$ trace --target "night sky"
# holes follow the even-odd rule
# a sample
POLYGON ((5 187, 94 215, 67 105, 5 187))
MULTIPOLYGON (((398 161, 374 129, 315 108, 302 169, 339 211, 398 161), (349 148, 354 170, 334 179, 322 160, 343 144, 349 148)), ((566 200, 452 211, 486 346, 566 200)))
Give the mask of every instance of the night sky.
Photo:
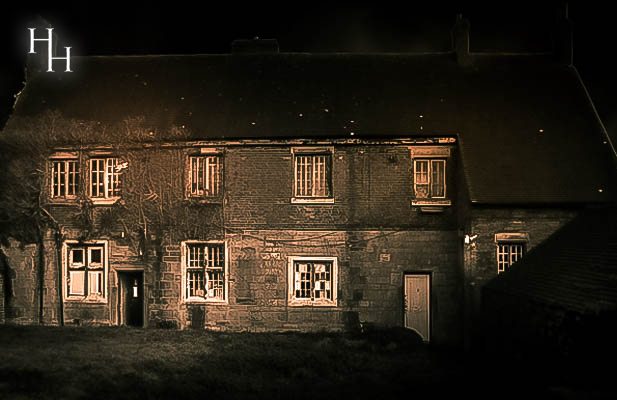
MULTIPOLYGON (((450 30, 459 12, 471 21, 471 50, 478 52, 540 52, 552 50, 554 23, 560 2, 513 2, 505 6, 503 2, 488 7, 481 2, 436 3, 432 5, 417 2, 360 4, 356 3, 288 2, 284 6, 277 3, 185 3, 176 1, 153 7, 152 2, 123 3, 95 2, 64 3, 49 1, 38 7, 30 2, 1 11, 0 22, 6 47, 0 59, 0 124, 3 124, 12 104, 14 94, 20 90, 23 79, 23 67, 29 44, 28 22, 38 14, 51 23, 60 39, 58 56, 64 54, 62 46, 72 46, 72 55, 185 54, 229 53, 231 40, 242 38, 277 38, 282 52, 408 52, 447 51, 451 49, 450 30)), ((617 144, 617 104, 614 94, 617 87, 612 60, 617 39, 611 7, 598 2, 570 1, 569 16, 574 28, 574 63, 591 93, 606 126, 617 144)))

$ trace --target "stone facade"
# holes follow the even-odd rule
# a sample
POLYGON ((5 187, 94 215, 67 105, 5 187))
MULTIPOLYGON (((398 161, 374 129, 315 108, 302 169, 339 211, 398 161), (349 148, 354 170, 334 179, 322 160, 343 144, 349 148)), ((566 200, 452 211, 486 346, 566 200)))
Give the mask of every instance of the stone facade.
MULTIPOLYGON (((311 331, 348 329, 350 321, 388 326, 404 326, 404 283, 406 274, 427 274, 430 278, 430 311, 431 341, 438 344, 461 345, 477 306, 475 300, 484 281, 496 275, 494 233, 520 231, 529 235, 528 251, 575 215, 575 209, 480 208, 471 206, 466 198, 454 140, 413 144, 361 142, 309 144, 313 147, 327 148, 332 159, 332 202, 320 204, 294 203, 294 147, 302 147, 279 142, 243 145, 219 143, 211 146, 224 160, 222 196, 213 201, 195 201, 184 198, 184 192, 173 193, 184 215, 178 229, 146 235, 138 247, 128 239, 127 226, 108 216, 115 216, 113 206, 95 204, 86 211, 91 225, 84 225, 83 209, 78 202, 52 203, 47 205, 62 227, 63 241, 57 248, 50 235, 44 242, 44 278, 39 279, 36 245, 5 248, 11 267, 14 294, 7 317, 12 322, 58 324, 61 312, 65 323, 119 325, 126 323, 127 276, 142 276, 143 326, 249 331, 311 331), (226 257, 223 300, 216 302, 186 300, 186 242, 194 240, 223 242, 226 257), (326 257, 336 262, 336 300, 326 305, 290 304, 292 258, 326 257), (105 247, 104 289, 97 299, 85 301, 67 297, 66 270, 71 246, 96 244, 105 247), (413 205, 413 151, 437 151, 446 161, 446 204, 429 208, 413 205), (463 244, 464 234, 479 235, 471 244, 463 244), (39 310, 41 281, 43 291, 42 314, 39 310)), ((205 147, 194 143, 166 150, 165 160, 183 160, 205 147)), ((171 180, 178 187, 186 187, 186 164, 170 168, 171 180)))

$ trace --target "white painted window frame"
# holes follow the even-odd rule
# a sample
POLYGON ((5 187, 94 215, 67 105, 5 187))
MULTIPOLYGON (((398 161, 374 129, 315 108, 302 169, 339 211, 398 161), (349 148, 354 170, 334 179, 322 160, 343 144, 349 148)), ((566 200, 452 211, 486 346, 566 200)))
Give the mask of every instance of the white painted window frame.
POLYGON ((114 191, 113 187, 115 183, 114 176, 118 176, 117 181, 121 182, 121 171, 115 171, 109 174, 109 168, 117 168, 120 164, 120 160, 118 157, 106 156, 93 156, 88 161, 88 190, 89 196, 93 203, 104 204, 111 204, 118 200, 121 196, 110 196, 109 193, 114 191), (102 160, 104 165, 103 176, 103 195, 94 196, 93 191, 93 179, 92 175, 94 162, 102 160))
MULTIPOLYGON (((307 306, 330 307, 336 307, 338 304, 337 298, 338 290, 338 261, 337 257, 315 256, 288 256, 288 283, 287 287, 288 295, 288 306, 307 306), (299 299, 295 297, 295 270, 294 266, 296 262, 332 262, 331 282, 332 299, 299 299)), ((315 290, 313 287, 311 290, 315 290)))
MULTIPOLYGON (((229 294, 229 249, 225 240, 209 240, 205 241, 199 240, 187 240, 182 242, 181 243, 181 266, 182 274, 181 281, 182 299, 184 303, 221 304, 228 304, 229 294), (223 244, 224 250, 224 255, 225 259, 223 271, 224 276, 224 280, 223 284, 224 288, 224 295, 222 299, 194 296, 187 296, 187 276, 188 270, 187 266, 188 260, 188 247, 195 244, 202 245, 216 244, 219 245, 223 244)), ((204 268, 204 287, 207 292, 207 268, 204 268)))
POLYGON ((55 200, 64 199, 75 199, 79 193, 80 183, 80 164, 78 158, 67 158, 63 159, 53 158, 50 161, 50 198, 55 200), (60 184, 55 175, 55 164, 64 164, 64 172, 57 178, 64 181, 65 191, 65 195, 55 195, 54 187, 56 183, 60 184), (75 178, 75 186, 73 194, 68 194, 70 172, 69 171, 69 164, 74 162, 75 166, 74 176, 75 178))
POLYGON ((434 199, 438 201, 447 199, 447 183, 446 185, 447 177, 446 169, 447 167, 447 160, 444 158, 417 157, 413 159, 413 181, 414 197, 420 202, 424 201, 433 203, 434 199), (427 183, 422 185, 428 185, 429 197, 425 198, 418 199, 416 194, 418 184, 416 178, 417 173, 416 172, 418 167, 417 166, 419 162, 427 162, 427 183), (433 196, 432 191, 433 162, 439 163, 443 163, 443 196, 433 196))
MULTIPOLYGON (((293 194, 291 198, 291 203, 298 204, 332 204, 335 202, 334 195, 333 179, 334 173, 334 146, 328 146, 326 147, 291 147, 293 170, 293 194), (327 164, 327 157, 324 171, 325 173, 325 184, 327 188, 329 185, 330 192, 328 196, 298 196, 298 188, 297 175, 298 171, 297 158, 299 156, 329 156, 330 161, 330 165, 327 164)), ((315 179, 315 170, 313 170, 313 175, 310 179, 315 179)))
POLYGON ((62 266, 63 286, 62 295, 64 302, 74 302, 97 303, 103 304, 108 302, 109 298, 109 244, 107 240, 97 240, 85 242, 80 242, 76 240, 66 240, 62 246, 62 266), (91 272, 102 271, 103 275, 102 295, 90 295, 90 285, 87 286, 84 284, 83 294, 70 294, 68 282, 69 274, 70 250, 76 247, 83 248, 83 264, 87 265, 91 254, 91 249, 96 248, 102 248, 102 270, 94 270, 84 269, 84 282, 88 281, 85 276, 91 272))
POLYGON ((527 250, 527 245, 526 234, 509 234, 511 238, 498 237, 499 234, 496 234, 495 244, 496 242, 496 254, 497 274, 504 272, 514 264, 524 257, 527 250), (507 266, 505 261, 500 262, 500 256, 507 256, 507 266), (502 251, 501 246, 507 246, 507 251, 502 251), (515 254, 516 260, 512 263, 512 255, 515 254), (520 255, 516 248, 520 247, 520 255), (513 254, 513 248, 515 249, 513 254))
POLYGON ((186 198, 195 198, 214 199, 218 198, 222 195, 224 188, 224 158, 222 153, 215 149, 201 149, 201 152, 197 154, 189 154, 187 157, 187 171, 186 198), (215 194, 209 195, 205 194, 203 190, 193 190, 193 159, 203 159, 203 183, 204 187, 208 187, 213 177, 210 170, 210 158, 215 157, 218 161, 218 168, 216 171, 218 178, 218 190, 215 194))

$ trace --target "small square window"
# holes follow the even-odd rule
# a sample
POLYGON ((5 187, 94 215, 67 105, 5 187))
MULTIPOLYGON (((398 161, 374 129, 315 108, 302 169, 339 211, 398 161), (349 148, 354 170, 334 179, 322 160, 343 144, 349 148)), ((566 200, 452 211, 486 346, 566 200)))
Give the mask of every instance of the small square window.
POLYGON ((525 243, 501 242, 497 242, 497 270, 498 274, 503 272, 523 257, 525 250, 525 243))
POLYGON ((289 305, 316 305, 329 306, 336 305, 337 289, 336 281, 337 271, 337 263, 335 257, 290 257, 289 264, 289 305))
POLYGON ((414 194, 416 199, 444 199, 446 196, 445 173, 446 169, 446 161, 443 159, 427 159, 422 158, 414 160, 414 194))

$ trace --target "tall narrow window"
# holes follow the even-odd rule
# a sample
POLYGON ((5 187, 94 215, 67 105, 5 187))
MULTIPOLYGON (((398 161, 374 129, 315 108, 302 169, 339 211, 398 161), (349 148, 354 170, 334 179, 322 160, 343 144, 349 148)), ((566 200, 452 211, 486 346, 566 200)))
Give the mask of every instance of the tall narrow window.
POLYGON ((185 278, 185 300, 211 300, 222 301, 226 299, 225 290, 225 247, 224 243, 186 243, 184 248, 185 254, 184 260, 185 278))
POLYGON ((195 197, 215 197, 219 195, 221 191, 222 182, 222 157, 219 155, 209 155, 207 156, 193 156, 189 157, 189 162, 190 172, 189 170, 190 180, 189 184, 190 190, 189 195, 195 197))
POLYGON ((332 197, 331 170, 331 165, 332 159, 330 153, 309 154, 301 153, 294 154, 294 194, 296 199, 326 199, 332 197))
POLYGON ((124 166, 119 164, 118 158, 97 158, 90 160, 90 196, 94 198, 112 198, 119 197, 122 185, 121 176, 121 172, 124 166))
POLYGON ((414 159, 414 191, 416 199, 436 199, 445 198, 446 194, 445 175, 445 159, 422 159, 414 159))
POLYGON ((504 272, 508 268, 523 257, 524 251, 524 243, 497 243, 497 259, 498 273, 504 272))
POLYGON ((66 288, 66 295, 67 299, 93 300, 100 300, 105 298, 105 256, 104 251, 105 247, 99 244, 91 245, 72 245, 68 247, 67 267, 65 276, 66 288))
POLYGON ((56 198, 69 198, 74 197, 78 194, 79 176, 79 167, 78 160, 54 160, 52 163, 51 188, 51 197, 56 198))

